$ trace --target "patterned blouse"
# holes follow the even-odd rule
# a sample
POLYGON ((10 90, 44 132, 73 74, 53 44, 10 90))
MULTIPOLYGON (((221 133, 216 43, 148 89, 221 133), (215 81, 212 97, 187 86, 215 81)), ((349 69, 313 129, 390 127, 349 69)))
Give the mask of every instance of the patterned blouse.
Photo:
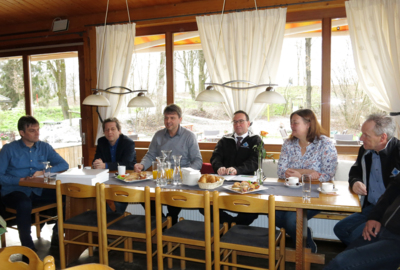
POLYGON ((322 174, 319 179, 321 182, 328 181, 334 177, 337 165, 337 151, 332 141, 326 136, 322 135, 318 141, 317 137, 312 143, 307 146, 306 151, 302 157, 300 144, 297 138, 293 140, 286 139, 283 145, 278 164, 278 176, 281 178, 285 178, 285 171, 290 168, 297 169, 307 169, 314 170, 322 174))

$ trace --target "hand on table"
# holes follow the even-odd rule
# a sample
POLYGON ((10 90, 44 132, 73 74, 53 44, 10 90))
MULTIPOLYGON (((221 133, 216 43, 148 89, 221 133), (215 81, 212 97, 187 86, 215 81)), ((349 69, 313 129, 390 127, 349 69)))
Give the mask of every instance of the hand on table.
POLYGON ((318 180, 321 175, 322 174, 316 171, 315 171, 310 174, 313 181, 314 180, 318 180))
POLYGON ((100 159, 96 159, 93 163, 93 168, 96 169, 104 169, 106 168, 105 163, 101 160, 103 159, 98 158, 100 159))
POLYGON ((228 168, 227 169, 227 174, 230 175, 237 175, 237 171, 234 167, 230 167, 228 168))
POLYGON ((362 235, 365 241, 366 240, 371 241, 371 236, 376 237, 376 236, 379 232, 381 227, 381 223, 375 220, 368 220, 366 223, 365 227, 364 227, 362 235))
POLYGON ((297 171, 293 169, 287 169, 285 173, 285 178, 292 177, 299 177, 297 178, 301 179, 301 175, 300 172, 297 171))
POLYGON ((227 173, 227 171, 225 167, 220 167, 217 172, 218 175, 226 175, 227 173))
POLYGON ((37 177, 43 175, 43 171, 36 171, 32 176, 32 178, 37 177))
POLYGON ((366 196, 367 194, 366 186, 362 182, 358 181, 356 182, 355 182, 352 188, 353 192, 359 195, 363 195, 366 196))
POLYGON ((136 163, 134 166, 134 171, 136 172, 140 172, 144 169, 144 165, 140 163, 136 163))

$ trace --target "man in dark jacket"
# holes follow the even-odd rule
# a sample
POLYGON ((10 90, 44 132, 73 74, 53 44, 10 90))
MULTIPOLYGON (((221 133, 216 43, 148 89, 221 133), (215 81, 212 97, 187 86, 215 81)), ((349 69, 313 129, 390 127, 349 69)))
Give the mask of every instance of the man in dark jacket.
MULTIPOLYGON (((221 175, 254 175, 254 173, 258 167, 258 152, 252 147, 263 143, 260 136, 254 135, 248 130, 250 126, 249 117, 246 112, 240 110, 236 112, 235 111, 232 123, 235 132, 232 134, 228 134, 219 140, 210 160, 214 171, 221 175)), ((232 222, 243 225, 250 225, 258 216, 258 214, 248 213, 239 213, 235 218, 223 211, 221 211, 221 223, 226 222, 230 223, 232 222)))
POLYGON ((395 124, 392 118, 381 114, 374 114, 369 116, 362 126, 362 132, 361 141, 363 141, 363 145, 360 149, 357 159, 355 163, 350 170, 349 175, 349 184, 352 191, 361 196, 362 212, 353 214, 336 224, 334 231, 337 237, 344 243, 348 245, 361 235, 369 214, 390 183, 400 172, 400 141, 394 137, 395 129, 395 124))
MULTIPOLYGON (((93 162, 93 167, 97 169, 104 169, 108 168, 110 171, 114 171, 118 170, 118 165, 125 165, 127 170, 133 170, 136 160, 135 144, 133 140, 121 133, 121 126, 119 120, 116 118, 109 118, 103 121, 103 132, 106 135, 98 139, 96 153, 93 162)), ((127 207, 127 203, 115 202, 115 211, 119 213, 123 213, 127 207)))
POLYGON ((350 245, 345 251, 341 253, 324 268, 324 270, 335 269, 397 269, 400 264, 400 176, 398 176, 389 185, 384 193, 370 212, 361 236, 353 242, 350 245))

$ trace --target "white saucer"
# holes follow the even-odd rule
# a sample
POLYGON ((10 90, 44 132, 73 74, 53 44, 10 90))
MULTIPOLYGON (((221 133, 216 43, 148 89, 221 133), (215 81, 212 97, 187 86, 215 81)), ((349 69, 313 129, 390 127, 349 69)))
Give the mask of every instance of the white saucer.
POLYGON ((298 183, 298 186, 297 184, 293 185, 291 185, 288 183, 284 183, 285 186, 291 188, 300 188, 302 185, 302 183, 298 183))
POLYGON ((323 191, 320 186, 319 188, 318 186, 317 190, 322 193, 325 194, 336 194, 336 190, 337 192, 338 190, 339 189, 335 188, 330 191, 323 191))

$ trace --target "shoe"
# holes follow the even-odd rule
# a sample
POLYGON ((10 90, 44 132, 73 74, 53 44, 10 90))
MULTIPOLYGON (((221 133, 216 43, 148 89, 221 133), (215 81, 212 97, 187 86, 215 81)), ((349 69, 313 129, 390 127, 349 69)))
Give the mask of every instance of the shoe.
POLYGON ((313 239, 313 233, 310 227, 308 227, 307 230, 307 243, 306 247, 311 249, 312 254, 313 253, 317 253, 317 246, 313 239))

